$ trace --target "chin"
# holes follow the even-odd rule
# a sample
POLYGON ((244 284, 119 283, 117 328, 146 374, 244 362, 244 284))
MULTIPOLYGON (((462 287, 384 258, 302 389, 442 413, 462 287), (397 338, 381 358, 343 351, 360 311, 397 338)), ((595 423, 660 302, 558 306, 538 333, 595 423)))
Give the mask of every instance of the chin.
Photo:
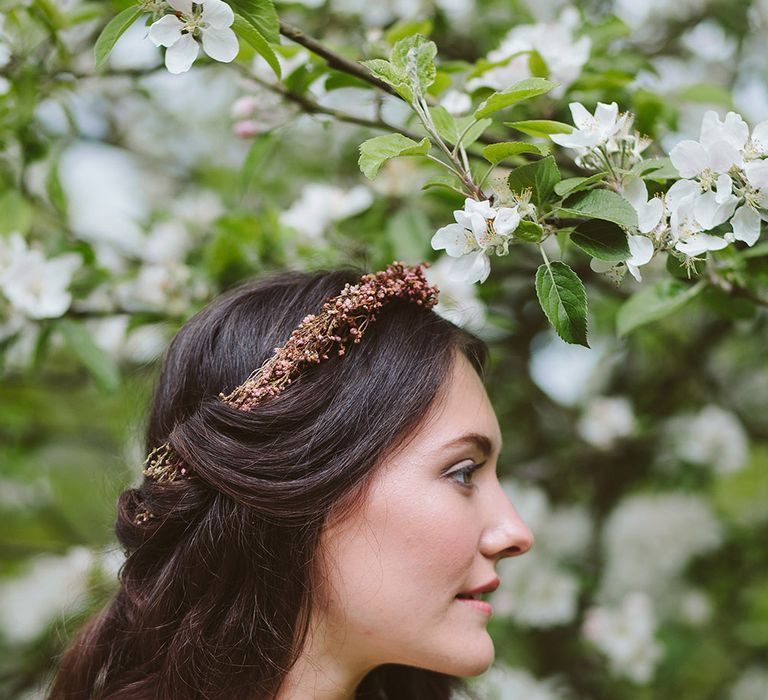
POLYGON ((431 669, 449 675, 465 677, 479 676, 486 672, 493 663, 495 656, 495 650, 491 638, 486 633, 486 639, 473 642, 466 640, 456 654, 452 654, 446 660, 431 669))

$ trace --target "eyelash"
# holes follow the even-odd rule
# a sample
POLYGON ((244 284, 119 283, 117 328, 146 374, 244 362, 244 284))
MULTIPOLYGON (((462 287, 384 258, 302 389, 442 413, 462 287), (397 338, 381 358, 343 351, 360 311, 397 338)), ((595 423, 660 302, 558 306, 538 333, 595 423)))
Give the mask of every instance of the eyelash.
MULTIPOLYGON (((473 473, 486 464, 486 462, 484 461, 480 463, 474 463, 453 471, 446 475, 447 477, 452 478, 457 474, 464 475, 471 477, 473 473)), ((453 481, 466 488, 473 488, 474 484, 470 481, 469 483, 464 483, 455 479, 453 481)))

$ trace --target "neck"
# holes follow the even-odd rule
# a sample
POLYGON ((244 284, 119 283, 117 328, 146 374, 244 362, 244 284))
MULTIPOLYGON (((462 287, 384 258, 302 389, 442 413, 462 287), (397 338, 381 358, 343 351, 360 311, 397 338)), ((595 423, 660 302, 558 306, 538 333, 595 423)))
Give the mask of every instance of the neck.
POLYGON ((277 695, 275 700, 354 700, 356 688, 374 665, 364 663, 362 659, 355 658, 354 650, 342 643, 332 643, 328 635, 315 630, 308 634, 303 652, 289 671, 277 695))

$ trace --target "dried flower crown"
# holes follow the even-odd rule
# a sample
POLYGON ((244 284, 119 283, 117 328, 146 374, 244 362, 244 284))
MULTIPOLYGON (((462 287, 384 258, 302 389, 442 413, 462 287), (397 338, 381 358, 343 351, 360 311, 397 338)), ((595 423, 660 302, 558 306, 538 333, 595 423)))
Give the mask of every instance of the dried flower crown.
MULTIPOLYGON (((321 312, 305 317, 283 346, 274 348, 274 354, 229 394, 219 393, 219 400, 242 411, 249 411, 260 401, 278 394, 296 378, 307 367, 327 359, 335 348, 338 356, 343 356, 350 340, 355 344, 359 343, 369 323, 376 319, 378 311, 387 303, 395 299, 403 299, 431 309, 437 302, 438 289, 426 280, 423 269, 429 266, 428 261, 411 267, 396 260, 384 270, 363 275, 355 285, 347 283, 341 292, 324 303, 321 312)), ((143 474, 159 482, 170 481, 191 475, 189 470, 168 442, 151 451, 145 460, 143 474)), ((137 515, 136 522, 141 524, 153 516, 146 509, 137 515)))

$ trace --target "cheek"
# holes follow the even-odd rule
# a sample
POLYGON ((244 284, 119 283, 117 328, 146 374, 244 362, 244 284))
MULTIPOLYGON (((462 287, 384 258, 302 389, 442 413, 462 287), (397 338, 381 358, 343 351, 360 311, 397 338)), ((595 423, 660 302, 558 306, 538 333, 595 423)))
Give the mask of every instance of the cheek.
POLYGON ((337 574, 353 608, 359 607, 375 618, 379 613, 407 618, 442 610, 451 603, 456 592, 470 583, 471 568, 477 553, 478 541, 476 520, 461 495, 447 484, 437 484, 427 488, 416 484, 409 488, 388 489, 386 499, 372 499, 364 518, 340 535, 337 541, 337 574))

